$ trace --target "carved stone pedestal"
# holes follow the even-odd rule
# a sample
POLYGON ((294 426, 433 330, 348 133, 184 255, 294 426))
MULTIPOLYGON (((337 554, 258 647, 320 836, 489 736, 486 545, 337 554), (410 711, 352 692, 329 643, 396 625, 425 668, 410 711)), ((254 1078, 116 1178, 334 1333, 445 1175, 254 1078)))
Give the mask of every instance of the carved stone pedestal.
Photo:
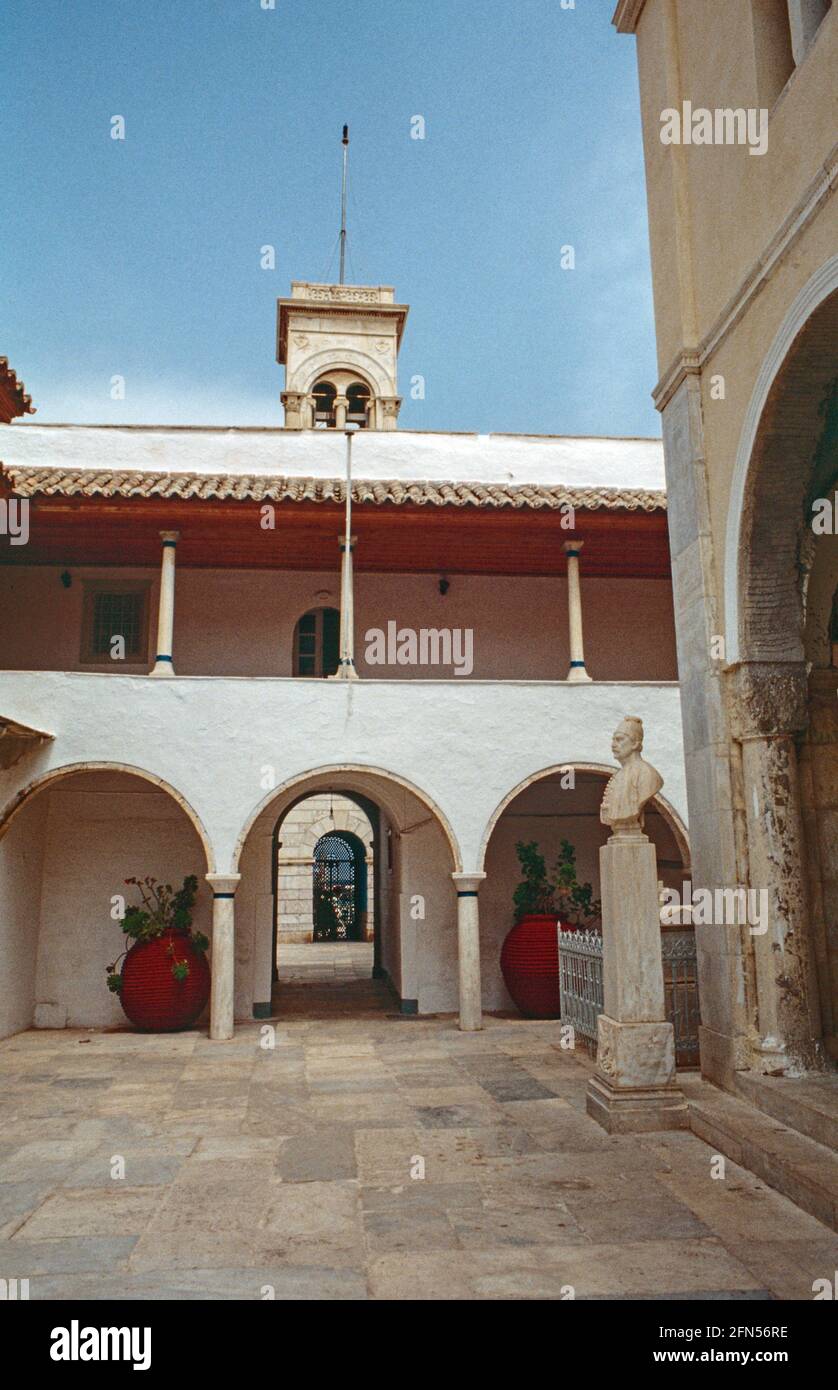
POLYGON ((686 1101, 675 1081, 674 1029, 669 1022, 619 1022, 603 1014, 598 1019, 597 1073, 589 1084, 586 1099, 587 1113, 609 1133, 646 1132, 690 1127, 686 1101))
POLYGON ((642 1133, 676 1129, 690 1129, 688 1106, 678 1086, 655 1088, 640 1088, 633 1090, 614 1089, 597 1074, 589 1084, 586 1099, 587 1113, 611 1134, 642 1133))

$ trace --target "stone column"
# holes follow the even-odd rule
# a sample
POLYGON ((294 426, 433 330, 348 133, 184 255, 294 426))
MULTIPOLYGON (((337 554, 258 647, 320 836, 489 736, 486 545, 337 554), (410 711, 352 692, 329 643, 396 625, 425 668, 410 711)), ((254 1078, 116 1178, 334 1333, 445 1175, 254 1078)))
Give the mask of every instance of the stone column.
POLYGON ((348 538, 341 536, 338 541, 342 556, 340 628, 339 637, 339 661, 338 670, 332 678, 340 680, 351 680, 358 679, 354 661, 354 595, 353 550, 357 537, 353 535, 348 538))
POLYGON ((570 683, 588 683, 592 680, 585 669, 579 563, 579 554, 583 545, 583 541, 566 541, 563 547, 567 556, 567 568, 569 623, 570 666, 566 680, 570 683))
POLYGON ((342 394, 337 394, 334 401, 335 417, 335 430, 344 431, 346 427, 348 404, 348 398, 342 394))
POLYGON ((156 655, 155 664, 149 675, 157 677, 173 677, 173 639, 175 576, 175 551, 180 532, 163 530, 160 534, 163 546, 161 568, 156 655))
POLYGON ((396 429, 402 398, 397 396, 390 397, 386 396, 378 397, 380 413, 380 429, 387 431, 396 429))
POLYGON ((600 851, 603 934, 603 1013, 599 1016, 597 1066, 587 1092, 587 1112, 610 1133, 644 1132, 689 1127, 688 1108, 675 1079, 674 1025, 666 1021, 655 847, 644 833, 612 835, 600 851))
POLYGON ((754 1066, 762 1072, 794 1072, 822 1066, 820 1006, 813 946, 807 872, 807 857, 801 807, 796 740, 808 720, 808 684, 803 663, 743 662, 728 673, 733 731, 742 748, 743 795, 747 836, 748 885, 756 906, 761 908, 767 930, 751 931, 751 926, 761 927, 758 911, 750 914, 758 919, 742 929, 752 944, 756 988, 756 1034, 752 1044, 754 1066))
POLYGON ((284 391, 281 395, 281 401, 285 411, 284 428, 289 429, 302 429, 304 424, 303 419, 303 412, 305 408, 307 398, 304 392, 284 391))
POLYGON ((482 1005, 478 891, 480 883, 486 878, 485 873, 468 873, 454 872, 452 877, 457 890, 458 926, 459 1016, 459 1026, 462 1031, 477 1031, 482 1029, 482 1005))
POLYGON ((242 875, 207 874, 206 879, 213 891, 213 909, 211 979, 210 1038, 214 1040, 231 1040, 234 1035, 235 940, 234 923, 234 895, 242 875))

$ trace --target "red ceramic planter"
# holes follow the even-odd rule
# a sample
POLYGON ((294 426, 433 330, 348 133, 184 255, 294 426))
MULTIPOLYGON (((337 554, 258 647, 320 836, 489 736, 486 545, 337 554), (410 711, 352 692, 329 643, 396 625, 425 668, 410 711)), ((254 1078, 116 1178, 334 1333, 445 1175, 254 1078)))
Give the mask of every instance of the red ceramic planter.
POLYGON ((560 1017, 559 963, 557 917, 550 914, 524 916, 507 934, 502 947, 500 961, 502 973, 510 995, 524 1017, 547 1019, 560 1017))
POLYGON ((194 1024, 206 1006, 210 990, 210 972, 205 953, 197 950, 185 932, 168 929, 159 938, 146 942, 137 942, 130 949, 123 964, 120 998, 124 1011, 131 1022, 142 1031, 166 1032, 186 1029, 194 1024), (176 979, 172 972, 174 961, 185 961, 189 964, 189 975, 183 980, 176 979))

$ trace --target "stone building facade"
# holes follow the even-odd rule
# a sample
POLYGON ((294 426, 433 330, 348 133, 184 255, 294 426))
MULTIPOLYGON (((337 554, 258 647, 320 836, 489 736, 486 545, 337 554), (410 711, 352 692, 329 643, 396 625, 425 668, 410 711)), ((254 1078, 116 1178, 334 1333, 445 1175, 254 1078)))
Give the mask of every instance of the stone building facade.
POLYGON ((12 425, 0 438, 0 492, 30 509, 27 545, 3 547, 0 568, 0 713, 16 739, 0 768, 0 944, 0 1035, 35 1026, 114 1026, 122 1020, 119 1002, 104 986, 104 967, 119 950, 111 904, 131 875, 202 879, 195 924, 212 936, 210 1035, 228 1040, 237 1020, 275 1016, 274 981, 283 941, 312 930, 314 866, 326 828, 356 839, 367 875, 356 904, 360 927, 373 943, 373 974, 391 985, 396 1007, 406 1014, 458 1012, 462 1029, 480 1028, 483 1010, 512 1007, 499 966, 500 947, 512 924, 518 840, 535 840, 552 864, 564 838, 576 847, 580 872, 598 892, 599 797, 612 767, 611 732, 626 713, 645 721, 647 753, 665 779, 647 819, 663 882, 677 886, 689 872, 680 706, 660 441, 399 431, 396 359, 407 309, 382 287, 296 285, 279 306, 279 359, 286 365, 285 424, 276 430, 12 425), (282 925, 294 881, 297 911, 282 925))
POLYGON ((653 393, 663 424, 694 881, 715 891, 743 887, 766 895, 770 920, 764 935, 723 920, 697 928, 703 1012, 702 1059, 706 1073, 728 1087, 744 1072, 792 1075, 834 1067, 838 1057, 838 673, 835 652, 838 581, 838 397, 838 208, 834 194, 838 165, 835 73, 838 68, 838 14, 827 0, 621 0, 613 19, 620 32, 636 34, 646 166, 660 380, 653 393))

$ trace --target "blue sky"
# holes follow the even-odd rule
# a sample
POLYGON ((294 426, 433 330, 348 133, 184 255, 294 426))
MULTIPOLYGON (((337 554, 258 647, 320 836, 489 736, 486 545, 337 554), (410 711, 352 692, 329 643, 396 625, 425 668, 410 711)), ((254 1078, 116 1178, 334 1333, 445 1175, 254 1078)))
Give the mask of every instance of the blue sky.
POLYGON ((279 425, 283 371, 275 362, 275 301, 298 279, 336 278, 341 125, 352 127, 349 281, 392 284, 411 310, 401 356, 402 428, 657 436, 660 426, 648 393, 656 380, 645 196, 634 44, 611 29, 612 0, 578 0, 571 10, 552 0, 277 0, 274 10, 250 0, 25 0, 4 13, 6 148, 19 162, 5 183, 0 235, 0 344, 39 406, 36 420, 279 425), (426 400, 412 401, 406 388, 414 373, 426 377, 426 400), (260 247, 276 246, 276 270, 260 268, 260 247), (112 116, 125 118, 126 140, 110 139, 112 116), (574 246, 575 270, 560 268, 561 246, 574 246), (110 399, 114 375, 126 378, 125 400, 110 399), (427 122, 424 141, 409 138, 415 114, 427 122))

